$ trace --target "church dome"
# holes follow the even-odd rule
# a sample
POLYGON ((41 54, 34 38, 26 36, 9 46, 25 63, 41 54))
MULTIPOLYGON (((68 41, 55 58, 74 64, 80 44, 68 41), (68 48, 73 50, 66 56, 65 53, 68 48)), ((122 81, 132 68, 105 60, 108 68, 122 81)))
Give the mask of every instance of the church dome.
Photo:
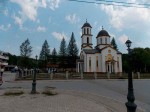
POLYGON ((90 24, 86 21, 86 23, 83 23, 85 24, 81 27, 83 28, 84 27, 88 27, 92 28, 90 24))
POLYGON ((98 33, 97 37, 106 36, 110 37, 109 33, 105 30, 102 28, 102 30, 98 33))

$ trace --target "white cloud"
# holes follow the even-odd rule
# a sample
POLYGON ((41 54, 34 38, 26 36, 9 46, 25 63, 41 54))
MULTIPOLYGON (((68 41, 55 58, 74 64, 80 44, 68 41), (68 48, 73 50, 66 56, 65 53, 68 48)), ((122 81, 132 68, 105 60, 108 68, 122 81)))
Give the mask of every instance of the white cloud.
POLYGON ((11 24, 7 24, 9 25, 4 26, 6 25, 0 25, 0 30, 4 31, 8 31, 11 27, 11 24))
POLYGON ((68 39, 65 33, 63 31, 62 33, 56 32, 52 32, 52 34, 57 40, 61 41, 63 37, 64 38, 65 38, 66 41, 68 39))
POLYGON ((38 32, 45 32, 46 30, 46 28, 41 26, 38 26, 37 29, 38 32))
POLYGON ((42 7, 46 8, 47 6, 46 0, 43 0, 41 1, 42 7))
POLYGON ((12 2, 18 4, 21 8, 21 12, 22 18, 27 18, 32 21, 36 21, 37 17, 37 12, 38 14, 37 9, 40 8, 46 8, 48 5, 50 9, 53 10, 54 10, 59 7, 60 0, 9 0, 12 2))
POLYGON ((128 40, 128 36, 127 36, 124 34, 118 38, 119 42, 121 42, 121 44, 126 44, 124 43, 128 40))
POLYGON ((78 19, 80 18, 75 15, 77 14, 72 14, 74 15, 67 15, 65 18, 66 20, 73 24, 74 24, 78 23, 80 19, 78 19))
MULTIPOLYGON (((106 12, 106 15, 107 13, 109 17, 109 21, 111 25, 115 28, 119 30, 127 29, 131 28, 136 30, 140 30, 141 28, 141 27, 147 31, 149 31, 150 29, 150 18, 149 20, 150 16, 150 9, 142 8, 137 8, 133 7, 127 8, 127 7, 111 6, 101 5, 101 9, 106 12)), ((138 2, 138 0, 133 0, 136 2, 138 2)))
POLYGON ((20 5, 21 9, 23 10, 21 11, 23 15, 24 15, 31 20, 34 21, 36 20, 37 13, 37 9, 39 4, 38 5, 38 0, 11 0, 11 2, 18 3, 16 4, 20 5))
POLYGON ((22 28, 23 22, 24 22, 22 18, 15 15, 13 17, 15 21, 16 24, 19 25, 20 28, 22 28))
POLYGON ((60 1, 61 0, 49 0, 49 8, 52 10, 54 10, 59 7, 60 1))

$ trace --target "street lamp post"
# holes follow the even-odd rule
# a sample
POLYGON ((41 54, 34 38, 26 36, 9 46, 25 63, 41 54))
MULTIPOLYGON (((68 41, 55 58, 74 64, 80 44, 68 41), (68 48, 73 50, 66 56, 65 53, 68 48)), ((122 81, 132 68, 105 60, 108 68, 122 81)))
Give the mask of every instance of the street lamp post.
MULTIPOLYGON (((134 102, 135 99, 134 94, 133 88, 132 73, 132 66, 130 67, 128 67, 128 93, 127 98, 128 102, 125 103, 125 104, 127 108, 127 112, 136 112, 136 108, 137 106, 134 102)), ((126 43, 125 43, 128 48, 127 51, 128 49, 129 62, 128 60, 129 64, 130 66, 132 64, 130 60, 131 58, 131 48, 130 50, 131 44, 132 42, 129 40, 127 40, 126 43)))
POLYGON ((36 78, 37 66, 37 58, 38 56, 36 54, 35 58, 36 56, 36 67, 34 69, 34 74, 33 78, 32 89, 31 93, 34 94, 36 94, 36 78))

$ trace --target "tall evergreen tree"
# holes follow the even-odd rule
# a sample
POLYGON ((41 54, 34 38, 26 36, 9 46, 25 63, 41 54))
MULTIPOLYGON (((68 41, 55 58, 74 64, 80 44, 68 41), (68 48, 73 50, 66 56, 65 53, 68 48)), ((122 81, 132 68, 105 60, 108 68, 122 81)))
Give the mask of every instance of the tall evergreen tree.
POLYGON ((114 37, 113 37, 111 41, 111 45, 112 45, 114 49, 118 50, 118 48, 115 40, 114 37))
POLYGON ((39 58, 40 60, 40 67, 44 68, 43 67, 45 68, 46 71, 47 65, 48 56, 50 55, 50 51, 49 46, 47 40, 45 40, 42 46, 42 47, 39 58))
POLYGON ((63 38, 60 44, 59 55, 60 59, 59 57, 60 61, 59 59, 60 64, 59 62, 59 67, 63 68, 64 71, 64 67, 65 69, 67 65, 66 62, 66 58, 67 54, 66 43, 65 39, 63 38))
POLYGON ((30 45, 30 42, 28 38, 27 40, 26 40, 21 44, 20 49, 20 56, 29 58, 31 56, 32 48, 30 45))
POLYGON ((52 52, 52 55, 56 56, 57 54, 57 52, 55 48, 54 48, 52 52))
POLYGON ((56 64, 57 60, 57 53, 55 47, 52 52, 52 61, 51 59, 52 64, 56 64))
POLYGON ((80 50, 78 50, 76 42, 74 37, 74 33, 72 32, 71 38, 67 48, 67 52, 68 56, 77 57, 78 55, 78 51, 80 50))
POLYGON ((47 40, 45 40, 42 46, 42 47, 39 58, 41 60, 47 60, 47 58, 50 54, 50 51, 49 46, 47 40))
POLYGON ((59 55, 62 56, 66 56, 67 55, 66 42, 64 38, 63 38, 60 45, 59 55))
MULTIPOLYGON (((74 36, 74 33, 72 32, 70 41, 69 42, 67 49, 68 59, 68 67, 73 68, 76 66, 76 61, 78 54, 78 50, 74 36)), ((73 70, 72 68, 71 70, 73 70)))

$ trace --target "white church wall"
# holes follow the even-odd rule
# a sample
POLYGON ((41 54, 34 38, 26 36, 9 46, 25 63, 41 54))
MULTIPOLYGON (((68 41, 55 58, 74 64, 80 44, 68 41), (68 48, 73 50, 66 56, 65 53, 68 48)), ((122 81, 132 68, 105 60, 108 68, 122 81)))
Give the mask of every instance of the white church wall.
POLYGON ((118 54, 119 60, 119 68, 118 72, 122 72, 122 55, 120 54, 118 54))
POLYGON ((83 35, 82 39, 82 43, 80 44, 85 43, 87 43, 87 37, 89 37, 89 43, 92 44, 92 38, 89 34, 89 36, 85 35, 83 35))
POLYGON ((100 53, 96 53, 95 56, 95 71, 93 72, 101 72, 102 68, 101 67, 101 60, 102 62, 101 58, 101 54, 100 53), (98 58, 98 67, 97 64, 97 56, 98 58))
POLYGON ((87 70, 87 62, 86 64, 87 60, 87 56, 83 51, 84 59, 84 72, 88 71, 87 70))
POLYGON ((87 72, 94 72, 95 70, 95 58, 94 54, 87 54, 87 72), (91 58, 91 66, 89 65, 89 61, 91 58))

